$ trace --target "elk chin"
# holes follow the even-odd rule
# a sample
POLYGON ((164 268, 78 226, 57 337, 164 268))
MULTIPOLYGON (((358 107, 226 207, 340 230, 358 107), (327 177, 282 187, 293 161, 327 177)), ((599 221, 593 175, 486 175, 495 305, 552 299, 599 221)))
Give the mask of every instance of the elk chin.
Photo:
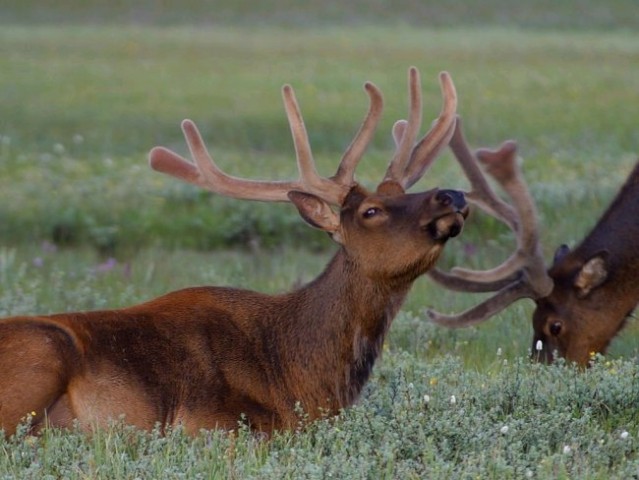
POLYGON ((466 215, 462 212, 455 212, 440 217, 434 220, 425 226, 425 229, 434 240, 437 241, 444 242, 450 238, 458 236, 462 231, 466 215))

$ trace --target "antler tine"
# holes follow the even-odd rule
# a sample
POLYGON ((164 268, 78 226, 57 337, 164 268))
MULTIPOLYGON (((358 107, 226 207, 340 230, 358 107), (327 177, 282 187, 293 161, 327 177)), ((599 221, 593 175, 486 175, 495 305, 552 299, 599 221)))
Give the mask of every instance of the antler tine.
POLYGON ((412 150, 410 157, 409 162, 404 174, 403 183, 404 188, 408 189, 421 178, 444 147, 449 144, 451 138, 455 131, 457 102, 457 95, 452 79, 446 71, 440 73, 439 77, 443 100, 443 105, 439 116, 433 123, 432 127, 427 133, 412 150))
POLYGON ((419 72, 416 67, 410 67, 409 72, 409 116, 407 122, 401 121, 404 125, 401 136, 397 145, 396 151, 388 167, 382 183, 389 182, 395 182, 403 186, 402 178, 410 157, 411 150, 415 142, 418 133, 421 126, 422 116, 421 82, 419 72))
POLYGON ((519 281, 507 286, 500 290, 498 294, 475 306, 459 314, 447 315, 428 309, 426 313, 431 321, 437 324, 450 328, 458 328, 471 326, 482 322, 490 318, 500 312, 509 305, 522 298, 529 298, 533 295, 530 287, 527 283, 519 281))
MULTIPOLYGON (((481 293, 486 292, 494 292, 500 290, 521 278, 521 272, 517 272, 510 276, 492 281, 478 281, 470 280, 453 273, 445 272, 437 268, 433 268, 427 273, 431 278, 438 283, 448 289, 461 292, 481 293)), ((457 270, 453 267, 453 271, 457 270)))
POLYGON ((516 143, 507 141, 498 151, 483 149, 477 151, 477 156, 484 165, 489 174, 499 182, 511 199, 520 220, 519 229, 517 235, 519 256, 523 257, 522 262, 525 266, 526 278, 529 282, 536 299, 548 295, 552 289, 553 283, 547 273, 539 239, 538 214, 533 200, 516 159, 516 143), (502 162, 504 149, 506 157, 512 160, 508 162, 502 162))
POLYGON ((330 203, 340 205, 348 192, 350 185, 346 186, 320 176, 316 170, 307 133, 298 103, 295 96, 293 88, 289 85, 285 85, 282 90, 283 98, 286 112, 294 142, 298 168, 300 176, 300 183, 305 187, 301 190, 314 193, 330 203))
POLYGON ((293 189, 300 188, 299 182, 283 181, 260 181, 241 179, 224 173, 217 165, 209 154, 195 123, 187 119, 182 122, 182 129, 188 146, 195 163, 195 165, 174 152, 163 147, 156 147, 151 150, 149 156, 149 161, 152 168, 163 173, 176 177, 193 184, 223 195, 235 198, 265 201, 288 201, 287 192, 293 189))
MULTIPOLYGON (((508 204, 499 197, 490 186, 479 166, 477 158, 471 151, 464 136, 462 127, 463 125, 462 119, 457 115, 456 117, 455 128, 449 144, 455 156, 471 186, 471 190, 466 194, 466 198, 488 213, 496 217, 508 225, 511 229, 516 230, 518 224, 517 215, 512 206, 508 204)), ((509 148, 511 144, 516 148, 515 142, 508 142, 509 148)))
POLYGON ((380 90, 372 82, 366 82, 364 88, 369 97, 369 109, 360 129, 344 154, 336 172, 332 179, 338 183, 344 185, 350 185, 354 180, 354 172, 365 151, 372 140, 383 110, 383 98, 380 90))
POLYGON ((461 125, 458 120, 457 130, 451 141, 451 146, 458 160, 472 185, 471 193, 466 196, 485 211, 506 223, 516 233, 517 247, 515 253, 499 266, 487 271, 477 271, 455 268, 449 274, 439 271, 431 271, 431 278, 453 290, 479 292, 498 291, 494 296, 467 311, 457 315, 445 315, 429 310, 428 315, 434 322, 453 327, 471 325, 487 319, 520 298, 539 298, 549 294, 553 286, 552 281, 547 274, 539 241, 537 215, 535 206, 517 161, 515 141, 506 142, 496 151, 483 149, 476 152, 476 157, 471 154, 461 132, 461 125), (512 200, 512 206, 507 204, 497 197, 486 181, 477 164, 477 159, 484 165, 485 169, 500 185, 512 200))

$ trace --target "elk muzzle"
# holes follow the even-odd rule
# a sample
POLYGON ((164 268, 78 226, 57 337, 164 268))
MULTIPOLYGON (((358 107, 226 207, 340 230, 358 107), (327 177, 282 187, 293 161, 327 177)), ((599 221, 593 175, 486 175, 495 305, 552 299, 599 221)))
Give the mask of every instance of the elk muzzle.
POLYGON ((442 209, 442 214, 436 215, 434 220, 428 223, 425 227, 434 240, 443 241, 456 236, 460 234, 469 212, 469 207, 462 192, 454 190, 440 190, 434 196, 433 200, 437 209, 442 209))

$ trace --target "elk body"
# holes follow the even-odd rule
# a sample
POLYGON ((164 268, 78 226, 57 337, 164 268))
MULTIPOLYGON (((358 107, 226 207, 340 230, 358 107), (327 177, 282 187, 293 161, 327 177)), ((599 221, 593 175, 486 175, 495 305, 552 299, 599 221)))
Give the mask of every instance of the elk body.
POLYGON ((160 146, 150 152, 150 163, 155 169, 232 198, 293 202, 306 222, 327 232, 340 247, 319 278, 294 291, 274 296, 236 288, 197 287, 176 291, 137 306, 115 310, 10 318, 0 321, 0 426, 10 435, 24 416, 33 411, 33 432, 46 426, 67 427, 76 421, 86 429, 123 417, 127 423, 146 429, 182 424, 189 433, 204 428, 235 428, 242 417, 253 429, 267 432, 298 426, 297 403, 312 420, 323 414, 332 414, 354 402, 368 378, 387 331, 415 279, 431 268, 449 238, 459 234, 468 210, 461 192, 437 189, 409 194, 404 192, 420 178, 441 149, 447 145, 455 125, 456 95, 450 76, 440 75, 444 100, 441 113, 429 132, 416 143, 421 121, 421 94, 418 72, 414 68, 409 71, 410 107, 408 121, 398 120, 393 132, 401 140, 383 180, 372 193, 354 181, 354 170, 373 134, 382 110, 381 92, 369 82, 365 87, 371 101, 367 117, 332 178, 322 178, 316 173, 300 111, 290 86, 283 89, 284 102, 294 140, 300 177, 297 181, 264 182, 239 179, 225 174, 212 161, 193 122, 186 120, 181 124, 195 164, 160 146))
POLYGON ((463 327, 483 322, 520 298, 530 298, 537 304, 532 318, 534 331, 532 354, 535 359, 550 362, 555 354, 585 366, 593 353, 603 353, 639 300, 639 283, 635 280, 639 266, 639 252, 635 247, 639 232, 639 221, 631 214, 639 208, 639 163, 633 170, 620 192, 589 235, 572 252, 564 245, 557 250, 553 265, 547 270, 542 254, 535 206, 517 162, 516 144, 508 140, 496 151, 481 149, 472 154, 461 132, 461 123, 458 119, 450 145, 470 181, 472 189, 466 196, 469 201, 505 223, 515 232, 517 247, 514 253, 499 266, 487 271, 475 271, 457 268, 448 273, 433 269, 428 273, 435 281, 453 290, 469 292, 497 292, 494 296, 461 314, 447 315, 432 311, 427 312, 431 320, 447 327, 463 327), (511 204, 500 199, 490 187, 479 167, 480 162, 511 199, 511 204))

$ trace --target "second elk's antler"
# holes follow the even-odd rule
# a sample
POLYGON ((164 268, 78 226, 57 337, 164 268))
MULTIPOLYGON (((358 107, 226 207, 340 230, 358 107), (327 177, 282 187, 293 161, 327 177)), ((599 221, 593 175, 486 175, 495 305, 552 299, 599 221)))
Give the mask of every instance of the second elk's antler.
POLYGON ((506 141, 496 150, 480 149, 473 153, 468 146, 461 129, 461 121, 458 117, 450 146, 470 183, 472 189, 466 195, 467 200, 504 223, 514 232, 516 239, 516 251, 500 265, 489 270, 479 271, 455 267, 449 274, 433 268, 429 274, 435 281, 452 290, 467 292, 497 292, 494 296, 459 314, 447 315, 431 310, 427 312, 431 321, 452 328, 469 326, 486 320, 521 298, 530 298, 534 300, 547 296, 553 288, 553 281, 547 274, 539 239, 537 212, 534 202, 523 177, 517 156, 517 144, 513 141, 506 141), (480 168, 479 163, 483 165, 485 171, 500 185, 511 200, 510 204, 501 199, 492 189, 480 168))

